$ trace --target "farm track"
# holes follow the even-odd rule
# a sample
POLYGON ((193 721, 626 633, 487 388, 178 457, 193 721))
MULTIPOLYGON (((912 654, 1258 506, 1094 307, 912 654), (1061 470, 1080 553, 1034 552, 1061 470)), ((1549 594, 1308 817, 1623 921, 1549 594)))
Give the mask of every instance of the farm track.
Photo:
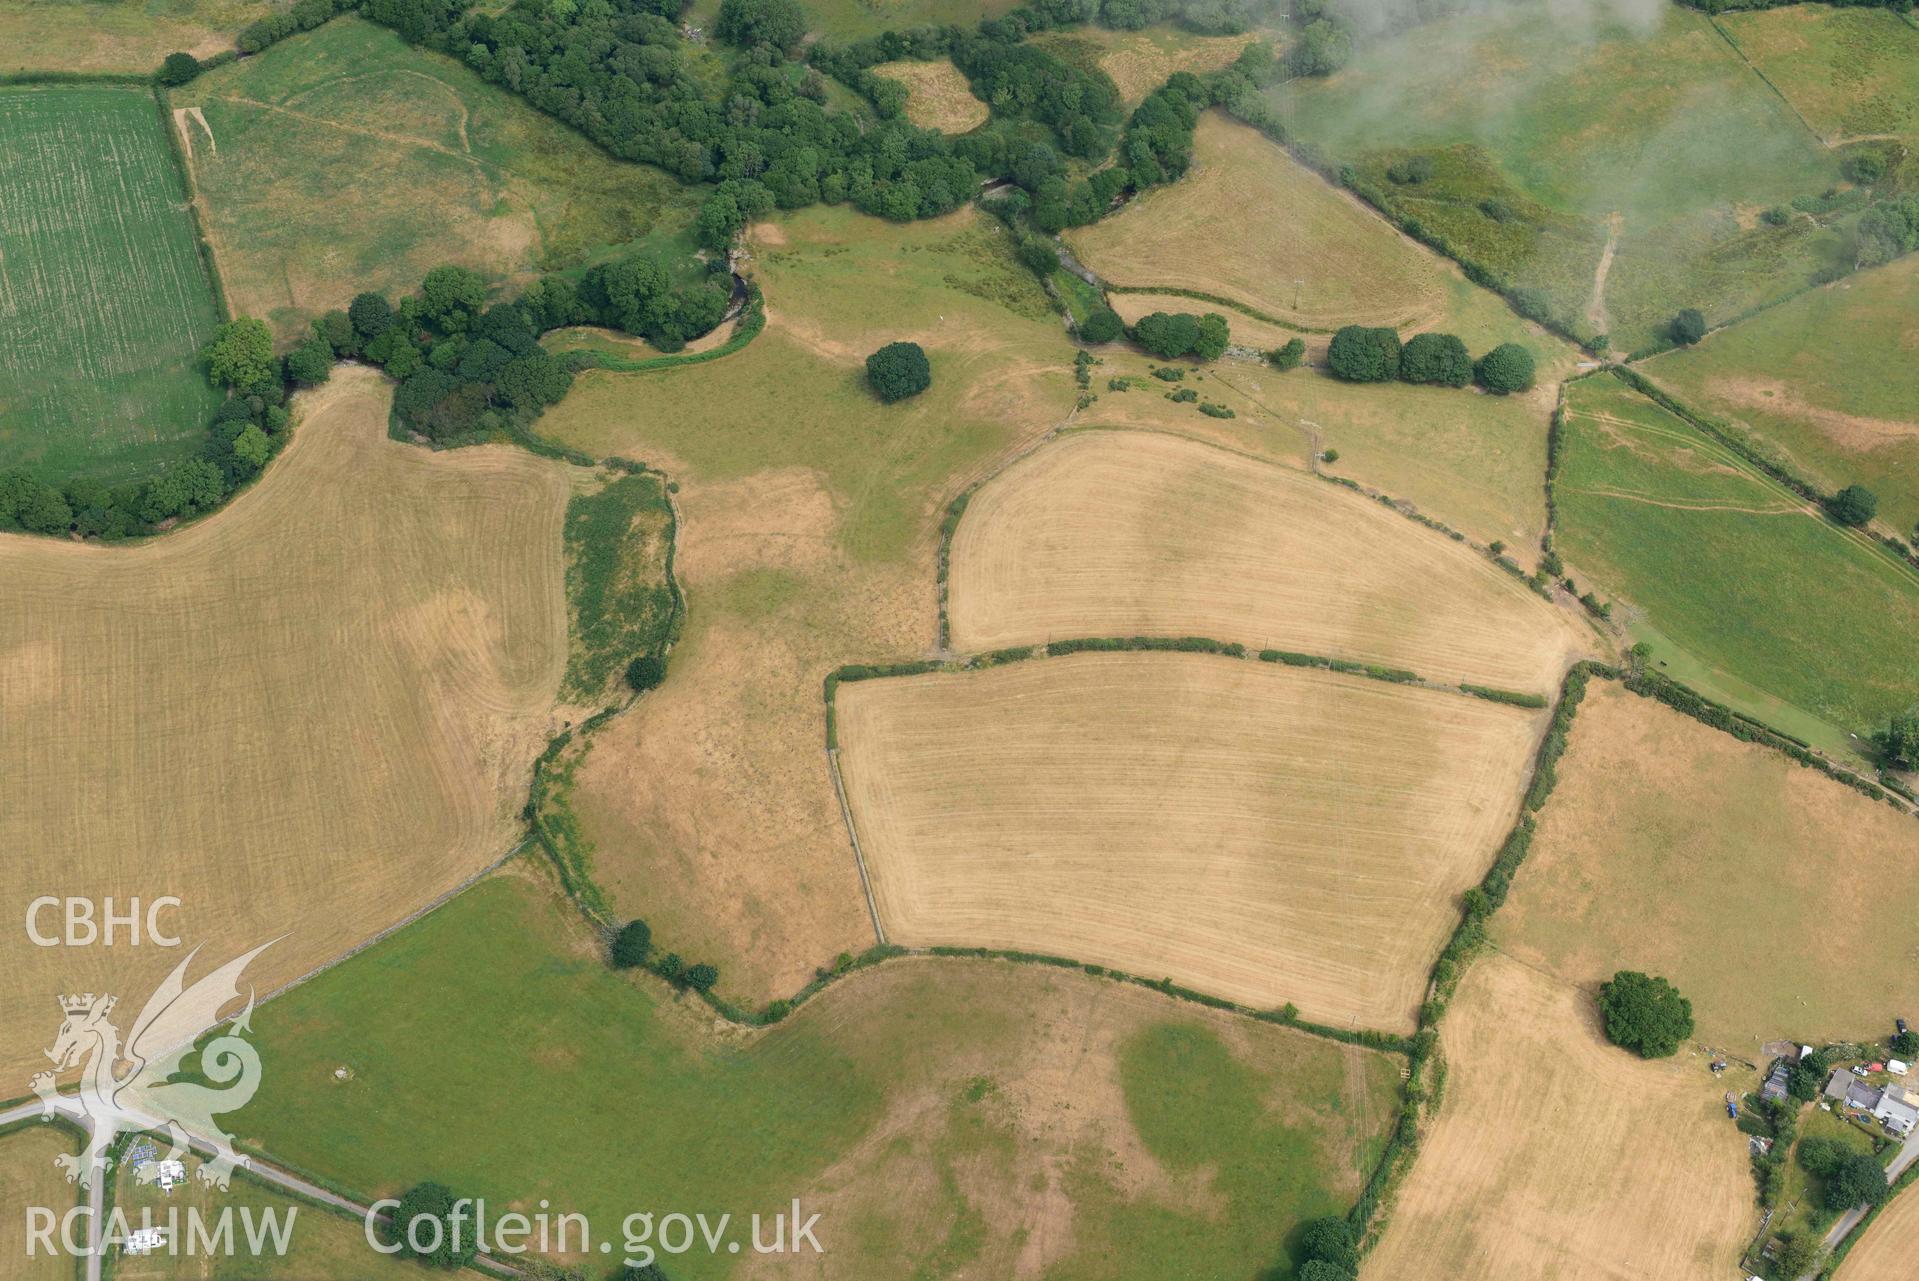
MULTIPOLYGON (((218 95, 214 100, 280 114, 324 128, 360 135, 410 148, 427 150, 468 163, 485 172, 491 172, 493 168, 466 150, 460 150, 416 135, 398 134, 315 115, 277 104, 239 95, 218 95)), ((461 132, 463 143, 466 138, 462 121, 461 132)))
POLYGON ((1670 429, 1605 414, 1585 414, 1573 411, 1578 416, 1685 445, 1734 468, 1754 484, 1796 508, 1798 512, 1867 553, 1868 560, 1904 590, 1913 590, 1913 566, 1892 556, 1868 531, 1837 526, 1799 493, 1736 452, 1634 390, 1633 395, 1644 404, 1671 418, 1680 425, 1670 429))

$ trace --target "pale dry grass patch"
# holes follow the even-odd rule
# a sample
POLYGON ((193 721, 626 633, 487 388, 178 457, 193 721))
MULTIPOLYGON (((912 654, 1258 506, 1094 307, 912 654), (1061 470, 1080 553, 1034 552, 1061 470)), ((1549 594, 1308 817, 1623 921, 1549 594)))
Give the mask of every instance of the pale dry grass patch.
POLYGON ((1120 653, 1038 659, 985 670, 841 684, 837 718, 843 776, 887 937, 906 945, 958 944, 1029 950, 1106 964, 1263 1007, 1293 1001, 1309 1020, 1410 1032, 1432 958, 1456 920, 1455 896, 1477 880, 1514 817, 1539 718, 1464 696, 1205 655, 1120 653))
POLYGON ((988 106, 973 94, 969 82, 948 59, 931 61, 904 60, 881 64, 873 68, 874 73, 907 85, 909 92, 905 113, 908 120, 916 126, 951 134, 965 133, 985 123, 990 114, 988 106))

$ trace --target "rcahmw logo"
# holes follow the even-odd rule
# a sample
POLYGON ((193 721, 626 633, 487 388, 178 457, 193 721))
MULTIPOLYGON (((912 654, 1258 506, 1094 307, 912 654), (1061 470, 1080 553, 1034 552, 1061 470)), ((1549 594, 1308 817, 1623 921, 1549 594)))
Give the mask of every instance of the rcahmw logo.
POLYGON ((89 1187, 106 1173, 108 1151, 120 1133, 165 1132, 172 1146, 167 1159, 178 1160, 190 1146, 212 1155, 196 1172, 199 1180, 226 1190, 233 1166, 247 1162, 233 1151, 232 1138, 213 1118, 244 1106, 258 1089, 261 1067, 257 1051, 245 1039, 255 1001, 249 986, 244 1009, 224 1025, 219 1012, 241 997, 240 974, 270 943, 254 949, 187 986, 185 976, 199 949, 188 955, 149 998, 124 1037, 111 1017, 118 1003, 114 995, 86 993, 59 998, 63 1021, 46 1055, 54 1067, 33 1076, 30 1087, 41 1100, 43 1120, 63 1114, 89 1132, 87 1147, 78 1155, 63 1153, 54 1158, 68 1180, 89 1187), (201 1081, 174 1079, 197 1045, 201 1081), (66 1095, 57 1088, 58 1074, 74 1070, 81 1074, 78 1092, 66 1095))
POLYGON ((46 895, 32 899, 27 908, 25 922, 29 940, 39 948, 113 946, 122 932, 130 945, 139 946, 144 940, 160 947, 179 947, 180 937, 165 933, 160 919, 163 910, 180 908, 181 900, 169 895, 152 900, 142 911, 142 900, 137 897, 130 899, 123 910, 116 910, 116 899, 109 897, 97 903, 91 898, 46 895))

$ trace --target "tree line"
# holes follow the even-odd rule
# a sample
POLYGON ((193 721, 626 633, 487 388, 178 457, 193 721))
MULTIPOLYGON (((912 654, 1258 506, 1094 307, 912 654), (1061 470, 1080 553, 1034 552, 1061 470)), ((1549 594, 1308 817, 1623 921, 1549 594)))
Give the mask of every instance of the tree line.
POLYGON ((316 321, 309 336, 284 354, 275 354, 272 332, 260 319, 241 317, 221 325, 201 353, 208 379, 228 395, 216 411, 201 455, 144 479, 112 485, 81 477, 55 486, 20 469, 0 473, 0 529, 116 540, 154 532, 173 519, 209 513, 259 473, 284 444, 289 420, 286 400, 293 391, 325 382, 338 360, 358 360, 381 368, 398 383, 393 412, 404 426, 437 444, 455 443, 529 423, 570 389, 574 365, 539 346, 539 336, 555 328, 590 323, 641 336, 663 351, 675 351, 720 323, 730 299, 731 279, 723 262, 710 263, 704 275, 678 285, 663 262, 638 255, 596 266, 578 280, 546 276, 518 298, 487 306, 485 280, 465 267, 443 266, 428 272, 419 291, 395 304, 379 293, 366 292, 316 321))
POLYGON ((1328 349, 1328 367, 1335 376, 1350 382, 1400 381, 1457 388, 1475 382, 1487 391, 1502 395, 1531 389, 1535 378, 1535 363, 1530 352, 1519 343, 1500 343, 1475 362, 1458 336, 1435 332, 1419 333, 1402 344, 1395 328, 1347 325, 1336 332, 1328 349))

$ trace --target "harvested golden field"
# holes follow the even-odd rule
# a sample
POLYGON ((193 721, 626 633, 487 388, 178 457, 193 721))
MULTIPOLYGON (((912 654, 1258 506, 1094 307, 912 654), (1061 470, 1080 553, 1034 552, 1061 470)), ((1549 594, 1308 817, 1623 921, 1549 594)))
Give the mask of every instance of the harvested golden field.
POLYGON ((1605 681, 1583 703, 1529 858, 1495 930, 1504 949, 1573 983, 1593 984, 1624 968, 1666 975, 1692 1000, 1700 1040, 1753 1058, 1757 1044, 1776 1039, 1849 1040, 1872 1035, 1910 1005, 1919 935, 1909 896, 1919 884, 1919 823, 1762 747, 1744 743, 1605 681))
POLYGON ((1508 1281, 1656 1277, 1664 1281, 1710 1281, 1731 1275, 1758 1221, 1745 1139, 1724 1116, 1720 1084, 1697 1058, 1644 1062, 1604 1041, 1590 991, 1541 975, 1504 956, 1492 953, 1474 963, 1444 1024, 1440 1041, 1450 1067, 1443 1103, 1363 1272, 1368 1281, 1421 1281, 1480 1276, 1508 1281))
POLYGON ((1539 718, 1465 696, 1206 655, 1120 653, 1036 659, 981 671, 843 683, 836 698, 840 758, 853 817, 889 942, 972 945, 1046 952, 1160 977, 1260 1007, 1294 1002, 1309 1020, 1410 1032, 1432 958, 1457 919, 1456 896, 1478 879, 1514 818, 1539 718))
POLYGON ((1909 1188, 1898 1196, 1868 1227, 1856 1246, 1847 1256, 1839 1275, 1845 1281, 1910 1281, 1914 1257, 1919 1257, 1919 1197, 1909 1188))
MULTIPOLYGON (((66 1255, 38 1250, 30 1258, 27 1213, 30 1208, 44 1208, 59 1217, 75 1206, 80 1193, 55 1164, 56 1156, 79 1152, 82 1142, 69 1130, 31 1122, 0 1137, 0 1204, 7 1208, 0 1216, 0 1259, 6 1259, 10 1281, 73 1281, 76 1273, 75 1261, 66 1255)), ((83 1232, 84 1224, 76 1225, 75 1234, 83 1232)))
MULTIPOLYGON (((1195 133, 1193 165, 1181 181, 1149 191, 1120 212, 1088 228, 1065 232, 1067 242, 1085 265, 1115 283, 1128 286, 1186 288, 1225 297, 1289 322, 1326 328, 1352 323, 1411 325, 1439 313, 1443 305, 1440 271, 1423 251, 1249 127, 1208 112, 1195 133)), ((1185 310, 1204 311, 1207 305, 1191 300, 1185 310)))
POLYGON ((975 212, 897 226, 841 209, 815 208, 754 229, 748 242, 770 305, 766 330, 743 350, 716 361, 646 374, 587 373, 541 423, 542 432, 599 456, 619 454, 659 464, 679 484, 680 540, 675 567, 688 596, 685 629, 663 685, 594 736, 569 797, 591 851, 592 874, 620 914, 647 918, 661 946, 720 965, 722 993, 752 1003, 790 995, 839 952, 867 947, 874 938, 824 751, 823 676, 844 663, 916 657, 937 642, 934 558, 942 509, 958 491, 1073 410, 1072 347, 1032 274, 1013 260, 999 226, 975 212), (895 337, 923 343, 933 367, 933 386, 913 400, 882 406, 864 385, 865 355, 895 337))
MULTIPOLYGON (((0 810, 0 844, 11 852, 6 913, 17 925, 37 894, 182 900, 166 924, 214 961, 285 934, 250 972, 261 992, 345 951, 456 886, 507 851, 567 654, 560 529, 569 489, 565 468, 501 446, 432 454, 386 438, 389 389, 375 372, 342 367, 325 387, 302 397, 294 439, 251 490, 213 517, 134 547, 0 537, 0 722, 8 726, 8 804, 0 810)), ((20 1073, 58 1026, 57 991, 114 991, 132 1005, 181 957, 157 947, 36 948, 16 927, 1 940, 0 1021, 23 1032, 0 1051, 0 1071, 20 1073)))
POLYGON ((985 123, 990 115, 988 105, 974 95, 966 78, 948 59, 934 61, 903 60, 874 66, 873 72, 907 85, 909 92, 905 113, 910 122, 920 127, 955 134, 967 132, 985 123))
POLYGON ((948 578, 952 644, 966 652, 1077 637, 1136 634, 1196 635, 1405 668, 1429 679, 1472 682, 1546 694, 1565 666, 1587 643, 1566 616, 1483 557, 1371 501, 1309 475, 1161 433, 1089 431, 1069 433, 1015 464, 975 493, 954 537, 948 578))

